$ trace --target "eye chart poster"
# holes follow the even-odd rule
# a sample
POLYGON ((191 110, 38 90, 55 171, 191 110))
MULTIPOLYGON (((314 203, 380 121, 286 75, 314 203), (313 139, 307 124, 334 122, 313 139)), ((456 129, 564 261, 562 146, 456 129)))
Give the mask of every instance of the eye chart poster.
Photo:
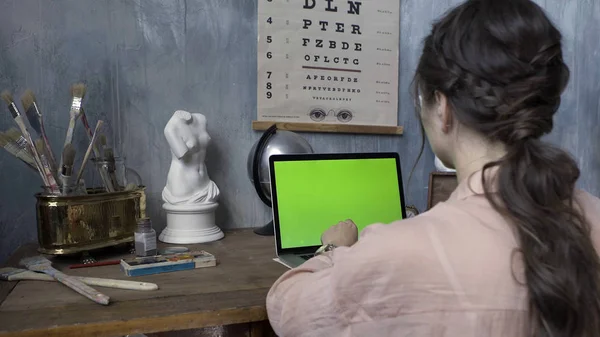
POLYGON ((397 126, 400 0, 258 0, 258 91, 258 121, 321 123, 397 126))

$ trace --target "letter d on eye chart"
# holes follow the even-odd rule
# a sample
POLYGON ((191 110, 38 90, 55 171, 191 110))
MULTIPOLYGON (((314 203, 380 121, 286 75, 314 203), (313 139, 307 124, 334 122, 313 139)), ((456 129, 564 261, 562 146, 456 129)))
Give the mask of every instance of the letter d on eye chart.
POLYGON ((400 0, 258 0, 258 68, 257 85, 258 119, 263 121, 397 126, 398 96, 398 74, 400 11, 400 0))

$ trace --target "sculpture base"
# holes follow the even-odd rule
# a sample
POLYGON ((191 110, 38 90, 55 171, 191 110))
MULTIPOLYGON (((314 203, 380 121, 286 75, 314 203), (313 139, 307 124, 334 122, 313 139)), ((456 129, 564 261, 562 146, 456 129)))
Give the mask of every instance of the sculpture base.
POLYGON ((159 240, 166 243, 179 244, 190 244, 210 242, 224 238, 224 234, 220 228, 215 224, 215 212, 218 206, 218 203, 184 205, 175 205, 164 203, 163 208, 167 214, 167 227, 160 233, 159 240))

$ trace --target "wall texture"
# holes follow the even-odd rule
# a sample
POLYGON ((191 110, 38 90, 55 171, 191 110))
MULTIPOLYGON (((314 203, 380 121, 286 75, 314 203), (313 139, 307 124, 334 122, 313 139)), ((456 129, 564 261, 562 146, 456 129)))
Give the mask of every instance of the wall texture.
MULTIPOLYGON (((251 130, 250 123, 256 117, 256 22, 257 0, 52 0, 0 0, 0 89, 11 89, 18 98, 27 87, 33 89, 43 111, 56 154, 61 149, 68 118, 70 84, 83 80, 88 86, 85 109, 93 123, 100 118, 109 122, 111 130, 121 129, 128 164, 139 172, 147 188, 149 212, 158 231, 165 226, 160 194, 165 182, 170 160, 169 149, 162 133, 165 124, 175 110, 182 109, 203 113, 207 116, 213 141, 208 158, 209 173, 223 192, 217 221, 224 228, 260 226, 269 219, 269 211, 256 196, 246 174, 246 160, 249 149, 261 134, 251 130)), ((580 185, 596 195, 600 194, 600 146, 598 141, 600 109, 600 2, 593 0, 538 0, 564 32, 566 59, 572 70, 572 80, 557 118, 555 130, 549 139, 571 151, 578 159, 582 169, 580 185)), ((400 0, 401 4, 400 77, 399 123, 405 127, 405 135, 401 137, 317 134, 304 134, 317 152, 363 151, 396 151, 401 154, 408 203, 425 209, 428 175, 433 167, 432 153, 427 150, 410 185, 406 186, 408 175, 419 151, 420 135, 408 89, 418 56, 421 41, 428 31, 431 21, 459 0, 400 0)), ((36 230, 33 194, 39 190, 39 178, 6 153, 0 152, 0 263, 23 242, 35 240, 36 230)), ((7 110, 2 108, 0 114, 0 130, 13 126, 7 110)), ((85 149, 85 138, 80 127, 76 135, 79 161, 85 149)))

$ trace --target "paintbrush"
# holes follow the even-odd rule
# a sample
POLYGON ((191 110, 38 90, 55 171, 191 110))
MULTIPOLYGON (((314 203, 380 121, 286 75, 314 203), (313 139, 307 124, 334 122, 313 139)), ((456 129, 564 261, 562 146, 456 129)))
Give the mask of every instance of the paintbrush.
POLYGON ((42 256, 25 258, 21 260, 21 264, 31 271, 42 272, 51 276, 58 281, 84 296, 97 303, 105 305, 108 305, 110 299, 108 296, 101 293, 77 279, 67 275, 57 270, 51 266, 51 261, 42 256))
POLYGON ((0 132, 0 147, 4 148, 8 152, 23 162, 29 167, 37 172, 37 167, 36 169, 35 163, 31 154, 17 146, 11 139, 2 132, 0 132))
MULTIPOLYGON (((77 119, 81 116, 81 110, 82 100, 85 94, 86 89, 85 85, 81 83, 76 83, 71 88, 72 102, 70 112, 70 117, 69 124, 66 135, 64 145, 71 144, 77 119)), ((61 162, 59 167, 63 167, 63 163, 61 162)))
MULTIPOLYGON (((81 108, 81 117, 82 123, 90 141, 91 141, 92 137, 93 137, 93 133, 86 116, 85 111, 83 105, 81 108)), ((94 155, 95 158, 100 158, 101 154, 101 153, 96 145, 92 148, 94 155)))
POLYGON ((39 137, 43 139, 45 146, 47 159, 49 163, 53 173, 56 173, 57 169, 55 157, 52 150, 51 146, 46 134, 43 121, 42 114, 37 103, 35 96, 32 90, 27 89, 21 98, 21 102, 26 115, 28 120, 31 127, 35 130, 39 137))
POLYGON ((12 116, 16 123, 19 127, 24 138, 28 143, 29 150, 30 150, 33 156, 36 166, 45 186, 49 186, 49 183, 43 171, 43 167, 41 163, 41 160, 39 155, 34 147, 34 144, 28 131, 25 125, 23 118, 18 110, 11 94, 7 91, 3 91, 0 95, 7 104, 12 116))
POLYGON ((22 135, 20 131, 16 128, 11 128, 4 133, 5 138, 9 142, 9 146, 17 150, 19 155, 28 158, 28 161, 32 162, 37 172, 38 170, 35 160, 32 153, 31 153, 29 145, 26 139, 22 135))
POLYGON ((42 138, 35 140, 35 147, 39 154, 45 174, 48 180, 51 193, 56 194, 60 193, 60 190, 47 157, 47 150, 44 142, 42 138))
POLYGON ((99 120, 96 125, 92 139, 87 149, 85 154, 80 168, 77 175, 75 182, 75 186, 78 186, 85 167, 96 141, 97 141, 99 135, 99 131, 103 124, 103 120, 99 120))
POLYGON ((91 127, 86 116, 84 107, 83 106, 80 108, 81 112, 81 120, 85 130, 90 140, 93 135, 91 127))
MULTIPOLYGON (((119 186, 110 174, 108 165, 103 165, 99 167, 99 168, 104 175, 103 178, 105 177, 105 180, 103 179, 104 186, 107 187, 107 191, 116 191, 119 186)), ((106 160, 106 153, 105 153, 107 146, 107 140, 105 135, 101 134, 99 138, 100 148, 102 155, 96 154, 97 159, 101 157, 102 161, 108 163, 106 160)))
MULTIPOLYGON (((109 192, 115 191, 112 185, 110 182, 110 178, 105 168, 99 165, 97 168, 99 172, 102 183, 106 190, 109 192)), ((83 105, 80 109, 81 111, 81 120, 87 135, 91 143, 93 133, 88 121, 85 111, 83 105)), ((95 143, 92 149, 94 156, 99 161, 101 157, 101 152, 98 147, 95 143)), ((104 146, 106 142, 106 137, 103 135, 100 136, 104 138, 104 146)), ((102 140, 102 138, 99 139, 102 140)))
POLYGON ((24 138, 21 132, 16 128, 12 127, 5 132, 6 137, 23 152, 29 154, 32 158, 33 160, 33 155, 30 149, 28 141, 24 138))
POLYGON ((99 137, 100 148, 102 151, 103 153, 106 148, 107 144, 107 140, 106 135, 102 134, 99 137))
POLYGON ((106 137, 103 133, 99 138, 100 145, 103 155, 102 154, 103 159, 106 163, 106 170, 108 174, 110 180, 110 184, 114 191, 122 189, 122 188, 118 183, 115 172, 116 168, 115 160, 113 150, 107 146, 107 141, 106 137))
POLYGON ((74 146, 71 144, 67 144, 64 148, 62 154, 62 161, 63 165, 59 174, 59 178, 61 190, 61 193, 64 195, 68 194, 69 190, 69 183, 73 170, 73 166, 76 152, 74 146))
MULTIPOLYGON (((98 166, 98 170, 99 170, 102 182, 108 193, 109 192, 113 192, 117 190, 118 186, 113 183, 108 170, 108 165, 103 164, 98 166)), ((102 150, 102 154, 95 145, 94 151, 96 158, 102 162, 106 162, 105 155, 102 155, 106 146, 106 137, 104 134, 100 134, 98 140, 100 144, 100 150, 102 150)))
MULTIPOLYGON (((150 291, 158 289, 158 285, 153 283, 128 281, 113 279, 71 276, 71 277, 76 279, 89 286, 93 286, 131 290, 150 291)), ((31 280, 48 281, 56 281, 52 276, 46 274, 18 268, 7 267, 5 268, 0 268, 0 280, 11 281, 31 280)))
POLYGON ((8 142, 8 145, 16 150, 21 156, 29 158, 33 164, 37 172, 37 166, 34 159, 33 155, 30 150, 27 140, 24 138, 19 130, 15 128, 11 128, 2 134, 8 142))
POLYGON ((104 150, 104 156, 107 163, 107 169, 109 176, 111 180, 111 183, 115 191, 121 189, 121 188, 117 180, 116 173, 115 174, 116 169, 116 165, 114 156, 112 148, 108 148, 104 150))

